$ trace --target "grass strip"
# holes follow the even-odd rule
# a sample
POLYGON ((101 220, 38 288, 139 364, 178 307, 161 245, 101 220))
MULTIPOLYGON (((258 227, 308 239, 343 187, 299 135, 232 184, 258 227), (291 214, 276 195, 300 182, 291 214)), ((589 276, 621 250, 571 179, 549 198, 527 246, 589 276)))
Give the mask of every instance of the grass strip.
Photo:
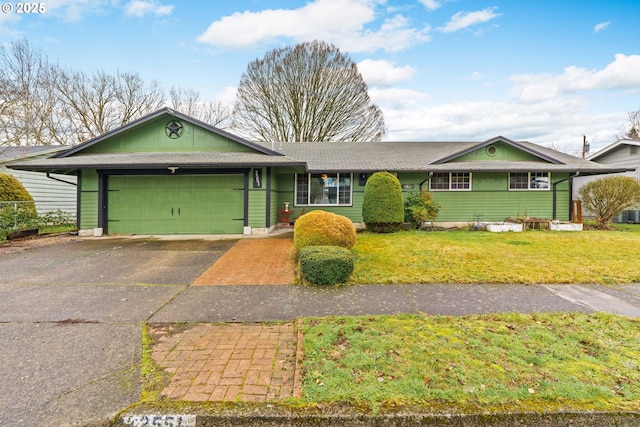
POLYGON ((359 233, 352 251, 356 257, 354 270, 349 283, 369 284, 414 283, 512 283, 535 284, 589 283, 608 284, 640 282, 640 264, 632 260, 640 258, 640 227, 636 227, 631 231, 594 231, 572 232, 530 231, 519 233, 497 233, 460 230, 446 232, 406 231, 390 234, 359 233))
POLYGON ((310 404, 349 404, 369 408, 375 412, 382 408, 408 405, 426 407, 432 412, 444 407, 448 411, 495 411, 640 410, 640 321, 615 315, 603 314, 562 313, 558 314, 507 314, 455 317, 410 315, 395 316, 310 318, 303 321, 303 401, 310 404))

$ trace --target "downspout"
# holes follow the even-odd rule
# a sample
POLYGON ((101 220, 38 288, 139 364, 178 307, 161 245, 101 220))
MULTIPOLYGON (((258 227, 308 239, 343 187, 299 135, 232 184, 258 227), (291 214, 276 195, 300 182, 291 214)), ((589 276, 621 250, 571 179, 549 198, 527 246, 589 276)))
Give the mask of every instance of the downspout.
POLYGON ((580 172, 576 171, 575 175, 570 175, 566 178, 557 181, 552 183, 553 193, 553 203, 552 207, 553 213, 552 218, 554 221, 557 220, 557 193, 556 195, 557 188, 557 184, 561 183, 568 180, 570 181, 569 186, 569 209, 571 212, 571 204, 573 196, 572 191, 572 181, 574 177, 579 176, 580 172))
POLYGON ((269 229, 271 225, 271 167, 267 167, 266 170, 266 208, 265 206, 266 216, 265 220, 266 222, 266 228, 269 229))
POLYGON ((419 190, 422 191, 422 187, 424 184, 424 183, 428 181, 432 174, 432 172, 429 172, 427 176, 424 180, 419 183, 419 190))

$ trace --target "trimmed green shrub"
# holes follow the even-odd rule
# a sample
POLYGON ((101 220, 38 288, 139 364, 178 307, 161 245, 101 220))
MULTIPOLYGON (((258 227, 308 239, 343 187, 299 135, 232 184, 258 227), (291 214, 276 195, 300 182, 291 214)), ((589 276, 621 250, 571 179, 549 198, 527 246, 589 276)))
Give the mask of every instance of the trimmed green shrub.
POLYGON ((367 181, 365 187, 362 211, 363 217, 367 230, 379 233, 384 233, 399 231, 404 221, 404 209, 401 185, 397 177, 388 172, 375 172, 367 181))
POLYGON ((299 217, 296 221, 294 227, 294 241, 295 247, 298 252, 303 248, 309 246, 337 246, 349 249, 355 245, 356 237, 356 230, 354 225, 350 219, 344 216, 321 210, 314 210, 299 217))
POLYGON ((32 197, 24 187, 13 175, 5 173, 0 173, 0 231, 4 231, 28 227, 32 227, 37 217, 37 213, 32 197), (4 202, 20 202, 18 203, 2 203, 4 202))
POLYGON ((0 173, 0 201, 29 201, 33 202, 33 198, 31 196, 17 178, 10 174, 6 173, 0 173))
POLYGON ((346 282, 353 271, 354 267, 354 263, 353 254, 346 248, 335 246, 308 246, 301 249, 300 254, 300 272, 304 280, 314 284, 325 285, 332 285, 346 282))
POLYGON ((405 221, 413 224, 419 230, 424 224, 426 222, 435 220, 438 214, 440 207, 438 203, 433 200, 431 193, 424 190, 419 191, 421 192, 413 192, 408 195, 404 203, 405 215, 405 221))

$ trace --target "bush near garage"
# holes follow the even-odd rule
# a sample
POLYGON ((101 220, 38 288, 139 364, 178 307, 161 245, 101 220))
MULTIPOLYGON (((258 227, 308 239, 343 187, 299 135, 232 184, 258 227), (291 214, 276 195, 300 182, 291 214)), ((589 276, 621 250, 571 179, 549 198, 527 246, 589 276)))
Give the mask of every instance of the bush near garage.
POLYGON ((436 220, 440 207, 438 203, 434 201, 431 193, 424 190, 417 192, 413 192, 408 195, 404 203, 405 213, 405 221, 413 224, 415 229, 421 229, 425 223, 436 220))
POLYGON ((294 244, 298 254, 302 248, 309 246, 336 246, 348 249, 352 248, 355 244, 356 238, 356 230, 352 221, 347 217, 333 213, 321 210, 314 210, 299 217, 296 221, 294 227, 294 244))
POLYGON ((401 186, 399 181, 396 176, 388 172, 375 172, 367 181, 365 186, 362 213, 367 230, 379 233, 385 233, 394 232, 400 230, 404 222, 404 206, 401 186))
POLYGON ((354 267, 354 258, 352 253, 346 248, 335 246, 308 246, 301 249, 300 254, 300 272, 304 280, 311 283, 321 285, 332 285, 346 282, 353 271, 354 267))
POLYGON ((32 197, 20 182, 13 175, 5 173, 0 173, 0 231, 6 231, 10 229, 22 228, 31 226, 37 218, 37 214, 34 202, 32 197), (2 203, 4 202, 20 202, 18 203, 2 203))

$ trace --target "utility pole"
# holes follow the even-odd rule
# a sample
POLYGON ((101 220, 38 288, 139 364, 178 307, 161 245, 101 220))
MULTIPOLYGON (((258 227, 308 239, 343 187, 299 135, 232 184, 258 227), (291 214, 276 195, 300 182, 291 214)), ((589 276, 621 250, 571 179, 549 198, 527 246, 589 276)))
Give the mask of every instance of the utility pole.
POLYGON ((589 153, 590 148, 590 144, 587 142, 587 138, 586 135, 583 135, 582 157, 584 160, 589 153))

